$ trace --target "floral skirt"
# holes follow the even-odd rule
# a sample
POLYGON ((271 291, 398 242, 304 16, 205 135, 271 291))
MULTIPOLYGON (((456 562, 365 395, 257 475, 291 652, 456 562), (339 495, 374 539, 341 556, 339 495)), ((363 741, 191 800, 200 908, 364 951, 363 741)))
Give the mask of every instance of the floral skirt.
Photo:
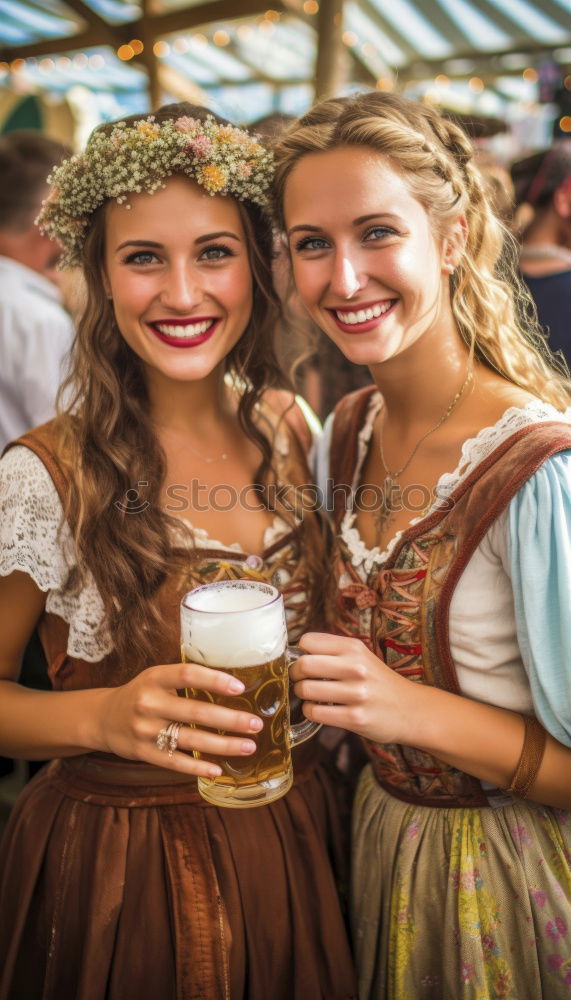
POLYGON ((406 804, 380 788, 368 764, 361 776, 354 807, 353 836, 352 922, 361 1000, 491 1000, 497 998, 516 1000, 571 1000, 571 814, 519 800, 499 808, 435 808, 406 804))

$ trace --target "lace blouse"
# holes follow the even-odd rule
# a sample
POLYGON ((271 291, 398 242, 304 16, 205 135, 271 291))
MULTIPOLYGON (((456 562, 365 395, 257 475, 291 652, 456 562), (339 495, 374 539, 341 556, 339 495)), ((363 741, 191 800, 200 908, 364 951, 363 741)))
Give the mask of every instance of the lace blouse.
MULTIPOLYGON (((449 639, 460 688, 466 696, 520 712, 536 712, 547 729, 564 744, 571 746, 571 452, 564 452, 548 460, 522 488, 486 534, 469 561, 457 585, 450 606, 449 639)), ((503 441, 520 429, 532 423, 557 420, 571 422, 571 409, 565 415, 537 399, 523 408, 510 407, 497 422, 464 443, 457 469, 442 476, 435 489, 439 498, 450 492, 503 441)), ((363 580, 386 560, 403 533, 397 532, 384 551, 366 546, 356 526, 356 514, 347 510, 339 529, 355 568, 363 580)), ((379 394, 374 393, 358 441, 358 457, 352 487, 356 491, 372 435, 374 422, 383 402, 379 394)), ((317 481, 327 497, 332 418, 328 419, 317 458, 317 481)), ((418 523, 428 512, 409 523, 418 523)))
MULTIPOLYGON (((33 451, 23 446, 15 446, 0 459, 0 575, 5 576, 17 570, 28 574, 46 595, 46 611, 60 616, 69 626, 68 655, 95 663, 111 652, 113 645, 105 617, 103 601, 92 576, 88 574, 85 585, 79 590, 73 585, 78 571, 75 556, 73 539, 55 486, 45 466, 33 451)), ((211 538, 204 529, 194 527, 187 521, 181 527, 177 545, 242 552, 240 543, 226 544, 211 538), (192 528, 192 537, 184 526, 192 528)), ((291 529, 277 515, 264 534, 264 548, 268 548, 291 529)), ((281 439, 279 449, 281 454, 287 454, 287 441, 281 439)), ((288 581, 280 580, 280 586, 288 581)))

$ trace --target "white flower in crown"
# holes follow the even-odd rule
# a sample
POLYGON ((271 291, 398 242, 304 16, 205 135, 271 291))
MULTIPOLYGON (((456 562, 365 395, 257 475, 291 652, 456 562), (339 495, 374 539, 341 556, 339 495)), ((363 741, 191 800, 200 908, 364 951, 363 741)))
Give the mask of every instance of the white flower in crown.
POLYGON ((119 122, 110 129, 98 129, 91 136, 84 153, 69 158, 53 171, 48 180, 53 186, 37 220, 42 231, 59 240, 63 247, 61 266, 75 266, 81 263, 82 249, 93 212, 108 199, 115 199, 119 204, 128 203, 128 194, 143 192, 153 193, 164 185, 166 179, 174 174, 183 174, 196 181, 211 195, 227 195, 265 207, 273 174, 273 157, 249 133, 234 126, 220 124, 210 115, 203 121, 187 116, 160 122, 149 116, 133 123, 119 122))

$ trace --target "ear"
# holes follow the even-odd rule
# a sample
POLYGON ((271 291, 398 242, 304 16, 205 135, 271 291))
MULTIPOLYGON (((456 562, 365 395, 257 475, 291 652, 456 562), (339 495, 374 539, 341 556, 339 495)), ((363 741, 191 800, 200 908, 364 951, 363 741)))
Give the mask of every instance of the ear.
POLYGON ((468 234, 468 228, 465 216, 459 216, 452 225, 443 242, 442 265, 442 271, 446 274, 452 274, 455 270, 459 263, 465 246, 468 234))

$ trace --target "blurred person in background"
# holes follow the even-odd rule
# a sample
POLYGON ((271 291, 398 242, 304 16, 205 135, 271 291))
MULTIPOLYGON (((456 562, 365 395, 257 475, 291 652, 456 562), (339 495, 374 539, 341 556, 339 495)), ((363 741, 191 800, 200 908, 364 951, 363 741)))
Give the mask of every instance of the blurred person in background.
POLYGON ((562 351, 568 364, 571 356, 571 141, 562 139, 550 149, 515 163, 512 170, 518 206, 530 206, 533 213, 522 234, 520 269, 537 307, 540 324, 546 328, 549 339, 549 346, 552 351, 562 351))
MULTIPOLYGON (((56 393, 62 377, 62 361, 71 344, 73 324, 63 304, 64 299, 55 270, 60 251, 58 245, 39 231, 34 221, 49 190, 47 178, 52 168, 71 152, 66 146, 35 131, 12 132, 0 138, 0 452, 9 440, 54 416, 56 393)), ((34 633, 24 656, 21 678, 23 684, 41 687, 45 662, 37 637, 34 633)), ((13 772, 13 761, 0 757, 0 777, 13 772)))
POLYGON ((479 147, 475 152, 475 164, 479 169, 483 179, 487 196, 496 215, 507 228, 511 229, 513 224, 515 205, 515 188, 508 169, 499 162, 489 149, 479 147))
POLYGON ((19 131, 0 137, 0 448, 32 427, 51 418, 55 412, 55 396, 63 375, 62 362, 71 344, 73 329, 72 321, 63 304, 62 293, 54 281, 55 266, 60 253, 58 245, 41 233, 34 222, 49 191, 47 178, 52 168, 71 152, 62 144, 35 131, 19 131))

